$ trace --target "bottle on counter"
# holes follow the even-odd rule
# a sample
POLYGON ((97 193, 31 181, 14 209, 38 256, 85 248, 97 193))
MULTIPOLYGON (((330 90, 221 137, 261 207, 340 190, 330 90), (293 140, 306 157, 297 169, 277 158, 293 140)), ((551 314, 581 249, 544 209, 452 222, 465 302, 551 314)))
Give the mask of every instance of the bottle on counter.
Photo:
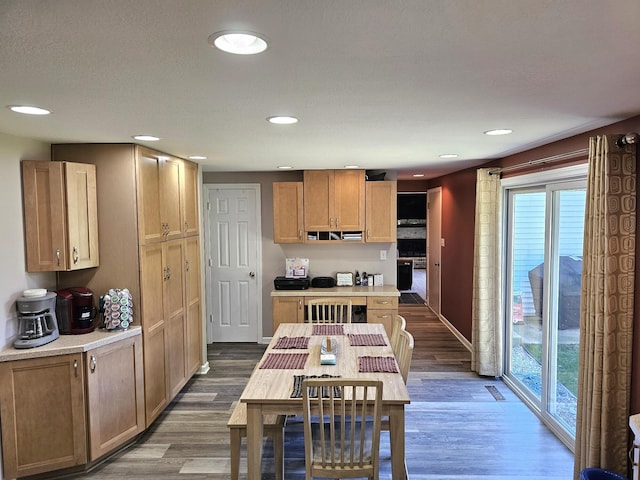
POLYGON ((368 286, 368 280, 367 273, 363 271, 362 275, 361 276, 361 285, 364 286, 368 286))
POLYGON ((361 278, 359 273, 357 269, 356 271, 355 280, 355 284, 356 286, 360 286, 361 284, 361 278))

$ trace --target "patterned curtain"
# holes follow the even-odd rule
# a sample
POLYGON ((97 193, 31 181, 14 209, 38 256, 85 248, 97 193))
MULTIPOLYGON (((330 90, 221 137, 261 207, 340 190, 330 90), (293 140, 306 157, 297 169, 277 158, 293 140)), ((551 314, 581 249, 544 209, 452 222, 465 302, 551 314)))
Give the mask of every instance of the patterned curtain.
POLYGON ((501 229, 501 192, 499 175, 489 175, 490 169, 478 169, 477 173, 473 285, 472 314, 472 370, 481 375, 490 376, 501 376, 503 372, 503 339, 502 322, 501 229))
POLYGON ((625 476, 627 472, 627 449, 633 328, 636 202, 635 146, 616 147, 617 137, 598 136, 590 139, 589 152, 589 164, 585 221, 581 304, 578 399, 574 477, 578 479, 581 470, 588 467, 604 468, 615 471, 625 476))

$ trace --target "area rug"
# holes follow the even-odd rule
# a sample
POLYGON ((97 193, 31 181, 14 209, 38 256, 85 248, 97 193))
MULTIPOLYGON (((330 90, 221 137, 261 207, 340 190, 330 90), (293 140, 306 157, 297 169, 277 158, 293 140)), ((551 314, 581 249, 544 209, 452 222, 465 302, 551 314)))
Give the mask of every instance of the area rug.
POLYGON ((425 304, 425 300, 418 294, 414 292, 401 292, 399 303, 402 304, 412 304, 421 305, 425 304))

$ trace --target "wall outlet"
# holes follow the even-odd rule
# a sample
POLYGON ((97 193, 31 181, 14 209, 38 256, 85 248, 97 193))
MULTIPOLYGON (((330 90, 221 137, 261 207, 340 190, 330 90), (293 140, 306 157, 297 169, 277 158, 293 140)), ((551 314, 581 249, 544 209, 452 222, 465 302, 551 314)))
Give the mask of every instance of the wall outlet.
POLYGON ((380 250, 380 260, 386 260, 387 258, 387 251, 385 250, 380 250))

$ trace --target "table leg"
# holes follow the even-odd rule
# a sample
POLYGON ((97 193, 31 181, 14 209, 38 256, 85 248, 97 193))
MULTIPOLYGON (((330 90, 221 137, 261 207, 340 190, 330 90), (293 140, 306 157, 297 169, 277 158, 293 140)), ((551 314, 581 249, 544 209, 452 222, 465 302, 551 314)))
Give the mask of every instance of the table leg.
POLYGON ((405 457, 405 424, 404 405, 395 405, 390 407, 389 414, 390 439, 392 470, 392 480, 405 480, 409 477, 406 470, 405 457))
POLYGON ((247 470, 249 479, 257 479, 261 478, 262 440, 263 436, 263 426, 262 405, 249 403, 247 407, 247 470))

